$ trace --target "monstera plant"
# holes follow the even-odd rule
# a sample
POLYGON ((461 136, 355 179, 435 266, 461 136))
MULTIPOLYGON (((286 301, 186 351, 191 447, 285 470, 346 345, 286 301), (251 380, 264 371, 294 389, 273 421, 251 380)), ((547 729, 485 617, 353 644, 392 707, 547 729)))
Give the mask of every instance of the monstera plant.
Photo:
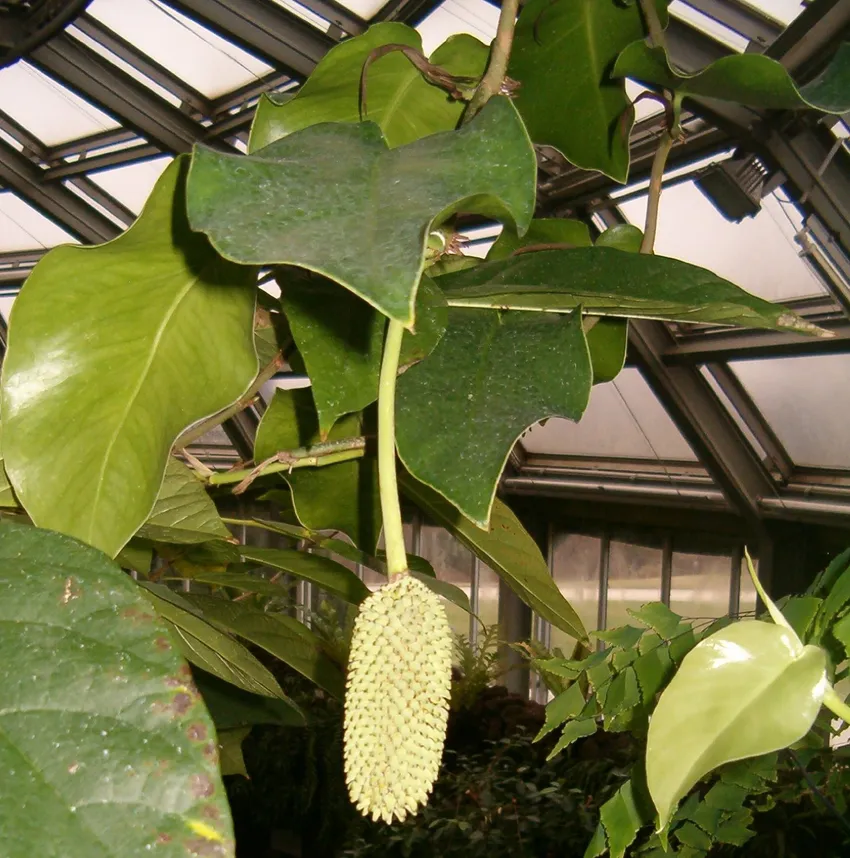
MULTIPOLYGON (((239 740, 257 720, 297 723, 304 716, 282 691, 273 671, 276 658, 307 677, 325 694, 342 697, 349 680, 345 753, 352 798, 364 812, 387 820, 413 812, 427 798, 442 749, 450 656, 443 598, 469 608, 465 595, 404 549, 400 493, 487 562, 536 613, 585 645, 588 631, 554 585, 537 547, 495 491, 511 448, 526 427, 553 415, 580 421, 593 385, 614 378, 623 366, 629 318, 718 323, 821 334, 804 320, 701 268, 652 254, 662 176, 685 96, 700 95, 774 108, 846 111, 850 106, 846 47, 818 79, 798 86, 776 62, 758 55, 729 57, 690 77, 673 68, 665 52, 666 0, 531 0, 517 18, 518 0, 504 0, 496 39, 489 48, 469 36, 453 36, 426 59, 417 32, 400 24, 382 23, 334 48, 294 95, 265 97, 257 111, 247 154, 201 145, 166 168, 134 226, 105 246, 55 248, 37 265, 14 304, 2 377, 0 467, 3 683, 0 693, 1 826, 8 856, 233 856, 233 834, 219 773, 239 768, 239 740), (627 181, 632 113, 624 78, 638 78, 666 102, 644 231, 622 226, 593 238, 584 223, 534 218, 538 143, 556 147, 572 164, 627 181), (259 425, 252 464, 215 474, 187 452, 187 445, 244 409, 285 364, 308 374, 309 389, 275 391, 259 425), (291 609, 291 579, 305 579, 349 606, 356 619, 350 657, 291 609), (251 490, 279 509, 274 521, 222 519, 213 498, 251 490), (504 227, 485 261, 463 255, 462 226, 472 216, 504 227), (227 525, 266 528, 316 551, 241 545, 227 525), (387 576, 387 586, 373 595, 343 561, 357 562, 387 576)), ((675 782, 664 778, 654 794, 662 827, 691 780, 721 760, 761 752, 745 735, 730 749, 711 749, 675 782)), ((807 719, 828 697, 825 658, 788 637, 782 659, 806 662, 794 676, 811 695, 807 719)), ((773 628, 726 642, 773 664, 781 648, 773 628)), ((688 700, 703 668, 695 651, 666 694, 688 700)), ((661 700, 655 733, 677 731, 678 705, 661 700)))

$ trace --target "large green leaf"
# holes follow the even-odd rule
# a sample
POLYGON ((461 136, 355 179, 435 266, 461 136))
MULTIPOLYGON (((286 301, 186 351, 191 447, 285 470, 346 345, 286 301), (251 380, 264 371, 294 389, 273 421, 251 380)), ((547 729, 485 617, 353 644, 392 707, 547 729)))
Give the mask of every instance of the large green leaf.
POLYGON ((514 230, 507 227, 503 230, 488 252, 487 261, 509 258, 524 248, 544 249, 549 245, 562 245, 576 247, 590 247, 592 242, 588 225, 581 221, 564 218, 534 218, 523 236, 518 236, 514 230))
POLYGON ((2 369, 3 454, 8 475, 21 502, 36 524, 80 538, 114 556, 150 514, 161 486, 171 444, 185 427, 239 399, 258 372, 252 329, 254 306, 253 271, 221 260, 204 237, 190 231, 185 215, 184 176, 187 163, 180 157, 163 173, 137 222, 118 239, 97 247, 63 246, 50 251, 32 272, 12 309, 8 350, 2 369))
POLYGON ((458 130, 434 135, 391 151, 374 122, 355 125, 326 123, 294 133, 249 156, 223 154, 204 147, 196 148, 189 177, 188 204, 192 227, 207 233, 218 250, 233 261, 261 264, 293 264, 324 274, 359 295, 381 312, 409 326, 413 325, 415 293, 423 267, 426 240, 434 220, 461 208, 512 222, 523 232, 533 213, 537 161, 523 124, 509 100, 496 97, 472 121, 458 130))
POLYGON ((172 456, 168 461, 163 482, 150 517, 138 532, 137 536, 156 541, 184 544, 201 543, 216 539, 230 539, 231 535, 219 516, 214 503, 193 471, 172 456))
POLYGON ((2 438, 0 432, 0 508, 14 509, 19 507, 17 500, 5 470, 2 454, 2 438))
POLYGON ((31 527, 0 523, 0 645, 3 651, 0 700, 0 821, 6 858, 60 855, 64 858, 140 858, 151 854, 176 858, 188 855, 233 856, 234 848, 228 805, 217 767, 214 726, 184 664, 136 585, 105 555, 65 536, 31 527))
MULTIPOLYGON (((381 519, 376 463, 373 455, 317 468, 300 468, 282 476, 292 491, 294 509, 299 521, 311 531, 336 530, 348 535, 357 546, 372 552, 377 543, 381 527, 381 519)), ((255 459, 260 463, 278 452, 315 444, 320 440, 316 413, 309 388, 292 390, 277 390, 260 423, 255 444, 255 459)), ((362 415, 354 414, 341 419, 328 434, 330 442, 363 435, 362 415)))
POLYGON ((462 515, 440 495, 403 471, 399 476, 402 492, 438 524, 446 528, 502 578, 514 592, 541 617, 577 639, 586 641, 587 633, 579 616, 555 585, 545 561, 536 544, 507 505, 497 498, 492 507, 489 530, 483 530, 462 515))
POLYGON ((527 253, 502 261, 486 262, 472 269, 439 277, 437 282, 444 292, 450 307, 520 309, 570 312, 579 306, 589 315, 646 318, 685 322, 706 322, 762 328, 784 328, 806 333, 817 333, 821 330, 787 309, 754 296, 705 269, 675 259, 647 254, 635 254, 608 247, 595 247, 527 253))
POLYGON ((276 613, 267 613, 244 603, 234 602, 215 597, 191 595, 191 602, 201 608, 206 618, 223 628, 257 645, 298 671, 334 696, 342 699, 344 692, 344 679, 339 667, 323 652, 319 638, 304 625, 291 617, 276 613))
POLYGON ((514 443, 529 426, 547 417, 562 416, 578 421, 587 406, 592 384, 592 371, 580 313, 563 316, 548 313, 496 312, 488 310, 450 310, 448 331, 432 354, 402 375, 398 380, 396 429, 398 452, 404 464, 415 477, 438 491, 478 525, 486 528, 498 481, 514 443))
POLYGON ((193 671, 196 685, 218 730, 224 730, 260 724, 271 724, 287 726, 302 726, 306 723, 302 710, 289 699, 283 700, 261 696, 249 693, 200 670, 193 671))
MULTIPOLYGON (((293 336, 311 383, 321 436, 325 438, 338 417, 361 410, 376 400, 386 319, 371 306, 333 281, 307 271, 287 266, 278 271, 277 280, 282 290, 281 300, 293 336)), ((430 278, 423 276, 416 297, 415 332, 405 331, 401 360, 402 365, 421 360, 435 347, 445 329, 446 309, 443 295, 430 278)))
POLYGON ((358 604, 369 595, 369 590, 356 574, 341 564, 327 557, 302 551, 244 546, 241 551, 243 558, 273 568, 312 582, 327 592, 353 604, 358 604))
POLYGON ((843 44, 833 60, 819 76, 807 85, 797 86, 784 66, 777 61, 761 54, 751 53, 723 57, 696 74, 686 75, 673 69, 663 48, 650 46, 642 41, 637 41, 625 48, 615 64, 612 74, 618 77, 628 77, 666 88, 684 95, 701 96, 730 101, 758 108, 775 109, 813 108, 830 113, 841 114, 850 110, 850 43, 843 44))
POLYGON ((650 722, 646 757, 648 786, 659 815, 659 827, 665 828, 679 800, 707 773, 727 762, 768 753, 795 743, 809 731, 820 709, 826 686, 826 655, 819 647, 803 646, 793 633, 783 627, 758 621, 735 623, 701 641, 687 656, 658 701, 650 722))
MULTIPOLYGON (((645 33, 638 2, 624 3, 607 0, 531 0, 523 8, 518 20, 508 74, 520 83, 515 102, 535 143, 553 145, 570 161, 581 168, 600 171, 621 182, 627 180, 629 164, 628 140, 634 117, 623 81, 609 78, 610 69, 621 50, 645 33)), ((663 10, 667 3, 658 3, 663 10)))
MULTIPOLYGON (((388 44, 404 45, 421 52, 421 38, 416 30, 401 23, 389 22, 373 25, 364 34, 346 40, 327 53, 294 97, 285 97, 283 103, 276 103, 275 96, 264 96, 259 103, 251 132, 249 151, 253 152, 290 133, 321 122, 360 122, 360 82, 364 64, 375 49, 388 44)), ((379 124, 389 146, 396 147, 434 133, 454 129, 463 113, 464 103, 450 98, 445 91, 427 82, 423 76, 401 52, 394 51, 370 63, 366 75, 366 118, 379 124)), ((461 34, 452 37, 439 47, 429 60, 454 76, 481 76, 486 64, 489 49, 472 36, 461 34)))
POLYGON ((162 585, 144 584, 144 592, 160 617, 164 620, 183 655, 188 661, 225 681, 254 694, 282 699, 286 697, 273 675, 241 644, 206 621, 201 614, 188 602, 162 585))

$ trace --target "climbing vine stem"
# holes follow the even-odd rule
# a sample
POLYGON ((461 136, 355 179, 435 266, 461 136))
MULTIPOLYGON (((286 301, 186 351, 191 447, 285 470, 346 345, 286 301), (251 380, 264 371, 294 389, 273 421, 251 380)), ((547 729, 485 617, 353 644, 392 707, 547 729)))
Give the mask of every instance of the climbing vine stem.
POLYGON ((400 322, 390 319, 388 324, 379 382, 378 413, 378 461, 379 485, 388 575, 391 579, 407 569, 407 565, 396 468, 395 419, 395 395, 400 353, 404 329, 400 322))

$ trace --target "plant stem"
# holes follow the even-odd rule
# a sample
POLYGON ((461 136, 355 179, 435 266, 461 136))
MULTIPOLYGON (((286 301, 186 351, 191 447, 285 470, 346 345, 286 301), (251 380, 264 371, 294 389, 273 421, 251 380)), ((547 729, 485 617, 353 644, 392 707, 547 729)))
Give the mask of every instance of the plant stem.
POLYGON ((397 480, 395 432, 395 392, 404 327, 400 322, 390 318, 387 329, 379 382, 378 411, 378 469, 380 497, 384 531, 388 573, 390 580, 408 569, 397 480))
POLYGON ((640 0, 640 7, 644 17, 652 47, 664 47, 665 43, 663 30, 658 15, 655 0, 640 0))
POLYGON ((840 718, 848 725, 850 725, 850 706, 840 699, 832 686, 829 687, 823 699, 823 705, 840 718))
POLYGON ((463 123, 467 122, 475 116, 492 96, 500 92, 506 76, 519 6, 519 0, 503 0, 496 35, 492 45, 488 66, 469 104, 464 116, 463 123))
POLYGON ((658 145, 652 165, 650 183, 648 191, 647 206, 644 234, 640 249, 640 253, 652 254, 656 236, 662 183, 667 159, 673 144, 673 139, 669 131, 665 130, 658 145))
POLYGON ((305 467, 318 467, 363 457, 365 453, 366 439, 362 436, 281 452, 258 468, 237 470, 225 472, 214 473, 207 478, 208 485, 223 485, 241 482, 250 477, 258 477, 305 467))
POLYGON ((225 409, 203 420, 194 426, 190 427, 180 435, 173 446, 173 450, 179 450, 188 446, 210 431, 249 406, 257 395, 264 384, 273 378, 283 365, 282 356, 280 352, 269 364, 262 369, 246 393, 237 402, 225 409))

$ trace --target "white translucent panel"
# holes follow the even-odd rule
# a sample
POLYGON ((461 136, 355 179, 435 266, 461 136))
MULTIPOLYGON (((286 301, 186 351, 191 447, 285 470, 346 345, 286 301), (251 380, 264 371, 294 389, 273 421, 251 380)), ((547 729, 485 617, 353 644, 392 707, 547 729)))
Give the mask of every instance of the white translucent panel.
POLYGON ((673 0, 669 7, 670 14, 709 36, 715 40, 737 52, 741 53, 745 51, 749 43, 748 39, 706 14, 690 6, 683 0, 673 0))
POLYGON ((275 3, 323 32, 327 32, 330 25, 328 21, 305 6, 295 0, 271 0, 275 3))
POLYGON ((356 14, 365 20, 369 20, 386 5, 386 0, 336 0, 341 6, 356 14))
MULTIPOLYGON (((478 572, 478 606, 477 615, 486 628, 498 624, 500 578, 490 567, 479 561, 478 572)), ((478 625, 473 617, 472 623, 478 625)), ((478 632, 482 633, 479 625, 478 632)))
MULTIPOLYGON (((758 601, 758 595, 747 567, 745 559, 741 565, 739 592, 739 616, 748 616, 753 617, 755 613, 758 601)), ((758 572, 758 559, 753 557, 753 564, 757 574, 758 572)))
POLYGON ((636 609, 649 602, 659 601, 661 596, 662 552, 660 548, 651 547, 613 540, 610 543, 607 599, 606 628, 616 628, 626 624, 635 624, 627 609, 636 609))
POLYGON ((119 123, 63 86, 23 61, 0 70, 0 109, 45 145, 52 146, 120 127, 119 123))
POLYGON ((8 326, 9 317, 15 298, 13 295, 0 295, 0 314, 8 326))
POLYGON ((271 71, 270 66, 187 17, 156 0, 94 0, 87 12, 204 95, 210 98, 217 97, 255 80, 271 71))
POLYGON ((76 239, 17 196, 10 192, 0 192, 0 252, 31 250, 39 248, 47 248, 66 243, 77 243, 76 239))
POLYGON ((651 92, 646 87, 630 79, 626 79, 626 93, 628 98, 634 103, 635 109, 635 120, 640 121, 656 115, 661 115, 664 111, 664 107, 656 98, 639 98, 642 94, 651 92))
POLYGON ((484 0, 446 0, 416 27, 422 37, 424 54, 429 55, 450 36, 459 33, 468 33, 489 45, 495 36, 500 9, 484 0))
POLYGON ((490 249, 502 231, 502 226, 499 224, 489 226, 463 230, 462 234, 467 239, 463 249, 465 255, 481 258, 485 258, 490 249))
POLYGON ((674 551, 672 559, 672 573, 670 599, 670 608, 687 619, 720 618, 728 613, 731 581, 732 557, 674 551))
MULTIPOLYGON (((453 584, 461 589, 469 596, 471 592, 474 555, 447 531, 441 528, 423 524, 420 534, 420 554, 431 563, 438 578, 453 584)), ((469 632, 469 614, 458 606, 444 601, 445 606, 453 631, 467 636, 469 632)))
POLYGON ((806 4, 801 0, 739 0, 743 5, 752 7, 760 11, 769 17, 786 26, 792 22, 803 10, 806 4))
POLYGON ((94 173, 90 179, 121 203, 136 214, 140 213, 152 189, 164 170, 173 161, 169 155, 147 161, 125 165, 94 173))
MULTIPOLYGON (((799 255, 799 248, 794 244, 795 220, 799 215, 796 209, 773 195, 762 200, 762 208, 755 216, 738 223, 727 221, 708 198, 691 181, 667 188, 662 192, 655 250, 658 254, 675 258, 704 267, 767 300, 778 301, 826 293, 825 288, 810 267, 799 255)), ((619 204, 621 210, 630 222, 642 227, 645 221, 646 199, 642 197, 619 204)))
POLYGON ((181 99, 139 71, 130 64, 126 62, 75 26, 73 25, 67 28, 67 32, 82 43, 130 76, 149 88, 161 98, 173 105, 179 107, 181 103, 181 99))
MULTIPOLYGON (((600 575, 601 538, 573 533, 560 533, 555 535, 552 550, 552 574, 558 589, 574 608, 588 631, 597 628, 600 575)), ((567 656, 574 645, 575 640, 557 627, 551 626, 551 646, 560 648, 567 656)))
POLYGON ((696 461, 695 455, 637 369, 626 367, 613 382, 594 386, 591 394, 590 403, 581 421, 577 424, 565 419, 551 419, 544 424, 533 427, 521 440, 527 452, 545 454, 636 458, 696 461))
POLYGON ((850 469, 850 399, 843 395, 850 377, 850 355, 824 355, 729 362, 731 366, 795 463, 804 466, 850 469))

